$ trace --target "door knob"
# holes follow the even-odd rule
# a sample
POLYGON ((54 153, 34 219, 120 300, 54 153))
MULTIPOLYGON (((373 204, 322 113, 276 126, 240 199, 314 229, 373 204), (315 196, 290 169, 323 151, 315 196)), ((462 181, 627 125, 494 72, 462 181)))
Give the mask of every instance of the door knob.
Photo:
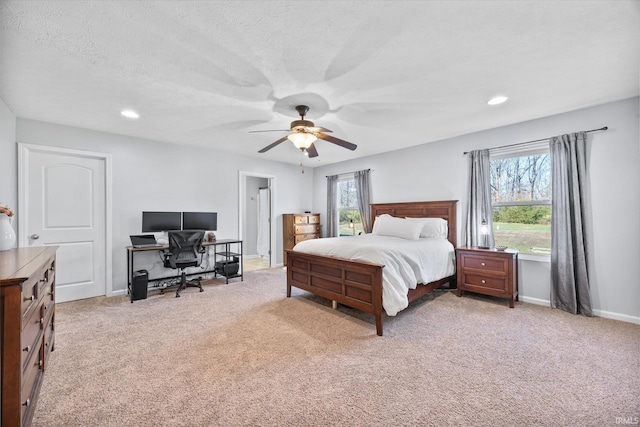
POLYGON ((35 234, 33 234, 29 237, 34 240, 35 240, 39 239, 39 235, 35 234))

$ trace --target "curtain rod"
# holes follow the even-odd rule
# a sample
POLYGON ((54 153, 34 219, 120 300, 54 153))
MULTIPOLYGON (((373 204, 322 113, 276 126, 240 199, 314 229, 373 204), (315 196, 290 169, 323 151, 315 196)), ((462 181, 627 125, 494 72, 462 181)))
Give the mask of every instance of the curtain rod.
MULTIPOLYGON (((352 174, 358 171, 351 171, 353 172, 349 172, 338 174, 335 175, 338 176, 345 175, 349 174, 352 174)), ((365 169, 363 170, 370 171, 371 171, 370 167, 369 169, 365 169)), ((327 178, 330 176, 324 176, 327 178)))
MULTIPOLYGON (((548 138, 544 138, 536 140, 529 141, 517 143, 506 145, 495 147, 490 148, 493 149, 503 148, 521 145, 528 144, 536 142, 539 142, 552 139, 549 136, 548 138)), ((604 126, 604 127, 597 129, 590 130, 586 131, 588 133, 598 131, 604 131, 608 130, 608 126, 604 126)), ((462 154, 466 155, 470 152, 465 152, 462 154)))

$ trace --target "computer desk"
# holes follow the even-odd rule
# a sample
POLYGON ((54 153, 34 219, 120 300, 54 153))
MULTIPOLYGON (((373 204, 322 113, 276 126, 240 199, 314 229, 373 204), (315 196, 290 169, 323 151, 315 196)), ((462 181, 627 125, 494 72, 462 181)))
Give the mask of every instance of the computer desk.
MULTIPOLYGON (((243 253, 242 240, 236 239, 221 239, 213 241, 203 241, 202 246, 207 250, 202 256, 208 255, 209 248, 213 247, 214 252, 213 263, 213 267, 209 269, 187 274, 187 276, 194 276, 209 273, 214 273, 214 277, 220 276, 224 276, 228 285, 229 279, 239 277, 243 282, 243 270, 242 255, 243 253), (233 257, 238 257, 239 266, 239 270, 237 274, 227 276, 215 269, 216 262, 219 260, 226 260, 233 259, 233 257), (238 252, 231 251, 233 244, 238 248, 238 252), (224 247, 223 250, 219 250, 220 245, 224 247)), ((164 251, 169 249, 169 244, 155 246, 134 248, 133 246, 126 246, 127 256, 127 270, 128 274, 127 287, 128 293, 131 294, 133 275, 135 268, 135 254, 152 251, 164 251)), ((151 282, 180 278, 180 275, 153 278, 147 280, 151 282)), ((154 286, 147 289, 162 289, 164 288, 154 286)))

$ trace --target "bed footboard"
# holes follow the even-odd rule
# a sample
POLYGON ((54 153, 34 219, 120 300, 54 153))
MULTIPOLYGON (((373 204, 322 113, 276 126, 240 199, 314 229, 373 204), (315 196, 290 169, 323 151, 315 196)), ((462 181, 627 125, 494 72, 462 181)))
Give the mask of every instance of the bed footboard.
POLYGON ((382 317, 382 271, 384 266, 370 263, 286 250, 287 268, 287 297, 290 297, 292 285, 317 295, 374 315, 377 335, 382 336, 383 332, 382 317))

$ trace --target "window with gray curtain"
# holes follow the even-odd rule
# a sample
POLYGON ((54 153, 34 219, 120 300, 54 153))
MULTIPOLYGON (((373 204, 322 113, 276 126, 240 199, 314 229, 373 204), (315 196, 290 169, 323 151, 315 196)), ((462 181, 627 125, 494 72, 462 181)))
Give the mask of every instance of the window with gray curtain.
POLYGON ((587 263, 587 242, 584 228, 585 216, 585 208, 584 203, 586 179, 586 131, 554 137, 550 139, 550 146, 552 169, 552 207, 553 211, 551 231, 552 235, 551 260, 551 306, 571 313, 592 316, 591 302, 587 263))
MULTIPOLYGON (((586 132, 579 132, 550 138, 549 149, 551 160, 551 276, 550 299, 551 306, 571 313, 592 316, 592 312, 587 259, 588 241, 585 228, 586 146, 586 132)), ((490 156, 489 150, 478 150, 469 152, 469 170, 468 203, 465 237, 467 246, 494 246, 492 218, 491 191, 490 156), (484 219, 487 223, 489 235, 484 239, 480 232, 480 225, 484 219)))
POLYGON ((337 218, 337 189, 338 175, 334 175, 330 176, 327 176, 327 208, 326 233, 325 237, 336 237, 338 229, 337 218))
POLYGON ((467 213, 465 235, 466 246, 494 247, 494 241, 492 219, 491 193, 490 158, 489 150, 485 149, 483 150, 476 150, 469 152, 469 177, 467 199, 467 213), (485 227, 481 224, 486 221, 485 227), (485 231, 484 235, 481 231, 485 231))
POLYGON ((370 171, 369 169, 346 174, 327 176, 327 218, 326 237, 332 237, 354 235, 371 232, 370 197, 370 185, 369 181, 370 171))
POLYGON ((372 226, 370 204, 370 169, 354 172, 354 177, 356 185, 358 207, 364 232, 369 234, 372 230, 372 226))

